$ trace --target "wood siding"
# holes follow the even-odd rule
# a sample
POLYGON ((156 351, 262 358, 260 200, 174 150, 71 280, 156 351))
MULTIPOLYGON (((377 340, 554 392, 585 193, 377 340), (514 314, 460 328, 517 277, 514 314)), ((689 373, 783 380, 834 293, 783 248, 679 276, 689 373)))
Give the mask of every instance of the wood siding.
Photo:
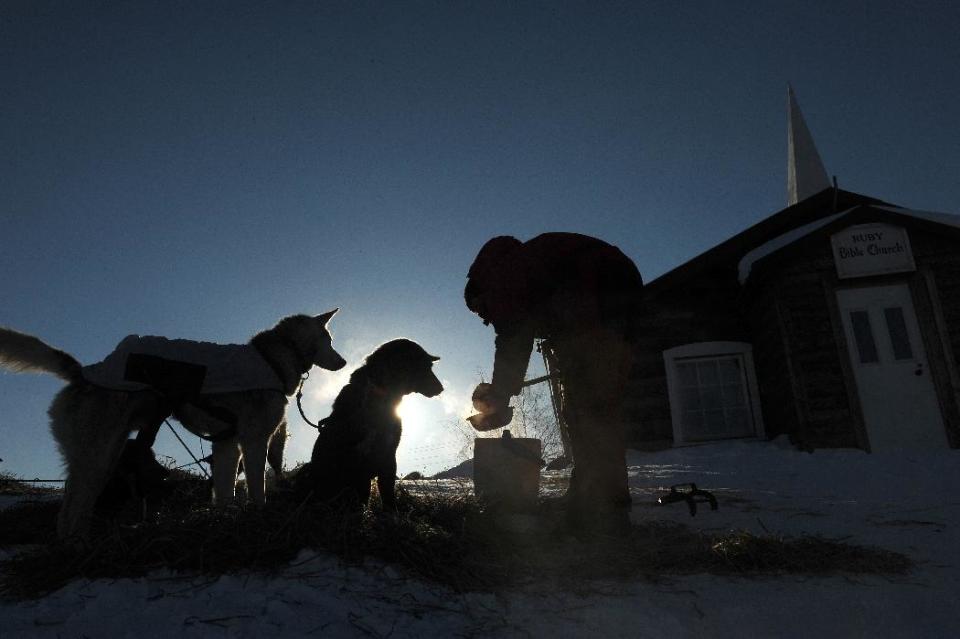
POLYGON ((858 433, 863 421, 858 419, 859 407, 850 405, 850 392, 855 391, 844 372, 846 352, 838 338, 840 328, 831 313, 830 296, 835 294, 826 275, 834 268, 828 239, 815 243, 799 258, 772 264, 755 272, 746 293, 752 302, 753 316, 759 318, 771 312, 768 307, 772 306, 779 319, 778 325, 765 331, 757 327, 754 334, 761 340, 754 343, 762 403, 769 435, 788 434, 795 445, 808 450, 823 447, 856 447, 860 445, 858 433))
POLYGON ((740 306, 740 288, 735 269, 718 269, 704 274, 689 285, 645 300, 644 313, 639 320, 637 353, 627 400, 628 441, 637 448, 654 448, 673 445, 672 425, 663 353, 667 349, 686 344, 707 341, 738 341, 749 342, 750 333, 740 306))

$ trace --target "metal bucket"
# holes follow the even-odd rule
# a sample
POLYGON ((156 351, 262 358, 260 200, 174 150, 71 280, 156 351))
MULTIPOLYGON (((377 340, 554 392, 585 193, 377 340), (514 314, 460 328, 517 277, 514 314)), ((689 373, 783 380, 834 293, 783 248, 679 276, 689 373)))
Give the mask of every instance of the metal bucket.
POLYGON ((513 438, 508 431, 504 431, 503 438, 476 438, 474 452, 474 489, 476 496, 492 506, 509 510, 525 510, 534 508, 537 503, 540 473, 543 463, 541 456, 541 440, 533 438, 513 438))

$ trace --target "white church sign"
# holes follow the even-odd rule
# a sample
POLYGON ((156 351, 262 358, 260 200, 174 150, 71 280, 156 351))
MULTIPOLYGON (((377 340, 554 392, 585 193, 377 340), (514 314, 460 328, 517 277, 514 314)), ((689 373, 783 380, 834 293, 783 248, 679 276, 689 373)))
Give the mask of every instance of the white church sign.
POLYGON ((880 223, 851 226, 831 236, 834 259, 839 279, 847 278, 915 271, 915 265, 909 238, 905 229, 898 227, 880 223))

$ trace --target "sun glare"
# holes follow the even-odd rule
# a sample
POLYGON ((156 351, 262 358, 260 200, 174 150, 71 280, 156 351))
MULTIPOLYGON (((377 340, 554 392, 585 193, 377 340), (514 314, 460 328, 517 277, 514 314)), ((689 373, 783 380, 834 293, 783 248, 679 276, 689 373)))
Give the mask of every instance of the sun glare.
POLYGON ((424 415, 423 411, 416 400, 412 395, 407 395, 402 398, 396 409, 396 415, 405 422, 413 422, 422 420, 424 415))

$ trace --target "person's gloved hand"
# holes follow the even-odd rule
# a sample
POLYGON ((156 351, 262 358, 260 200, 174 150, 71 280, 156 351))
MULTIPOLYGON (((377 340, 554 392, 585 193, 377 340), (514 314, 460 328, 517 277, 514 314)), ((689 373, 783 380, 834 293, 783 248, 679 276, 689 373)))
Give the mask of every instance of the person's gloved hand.
POLYGON ((489 383, 481 383, 476 388, 472 396, 473 406, 479 413, 468 418, 471 425, 478 431, 484 431, 493 430, 508 425, 512 419, 512 410, 509 406, 509 398, 495 391, 489 383))
POLYGON ((509 402, 509 398, 502 395, 495 390, 491 384, 487 383, 479 383, 472 394, 472 401, 474 409, 485 416, 504 411, 508 406, 509 402))

